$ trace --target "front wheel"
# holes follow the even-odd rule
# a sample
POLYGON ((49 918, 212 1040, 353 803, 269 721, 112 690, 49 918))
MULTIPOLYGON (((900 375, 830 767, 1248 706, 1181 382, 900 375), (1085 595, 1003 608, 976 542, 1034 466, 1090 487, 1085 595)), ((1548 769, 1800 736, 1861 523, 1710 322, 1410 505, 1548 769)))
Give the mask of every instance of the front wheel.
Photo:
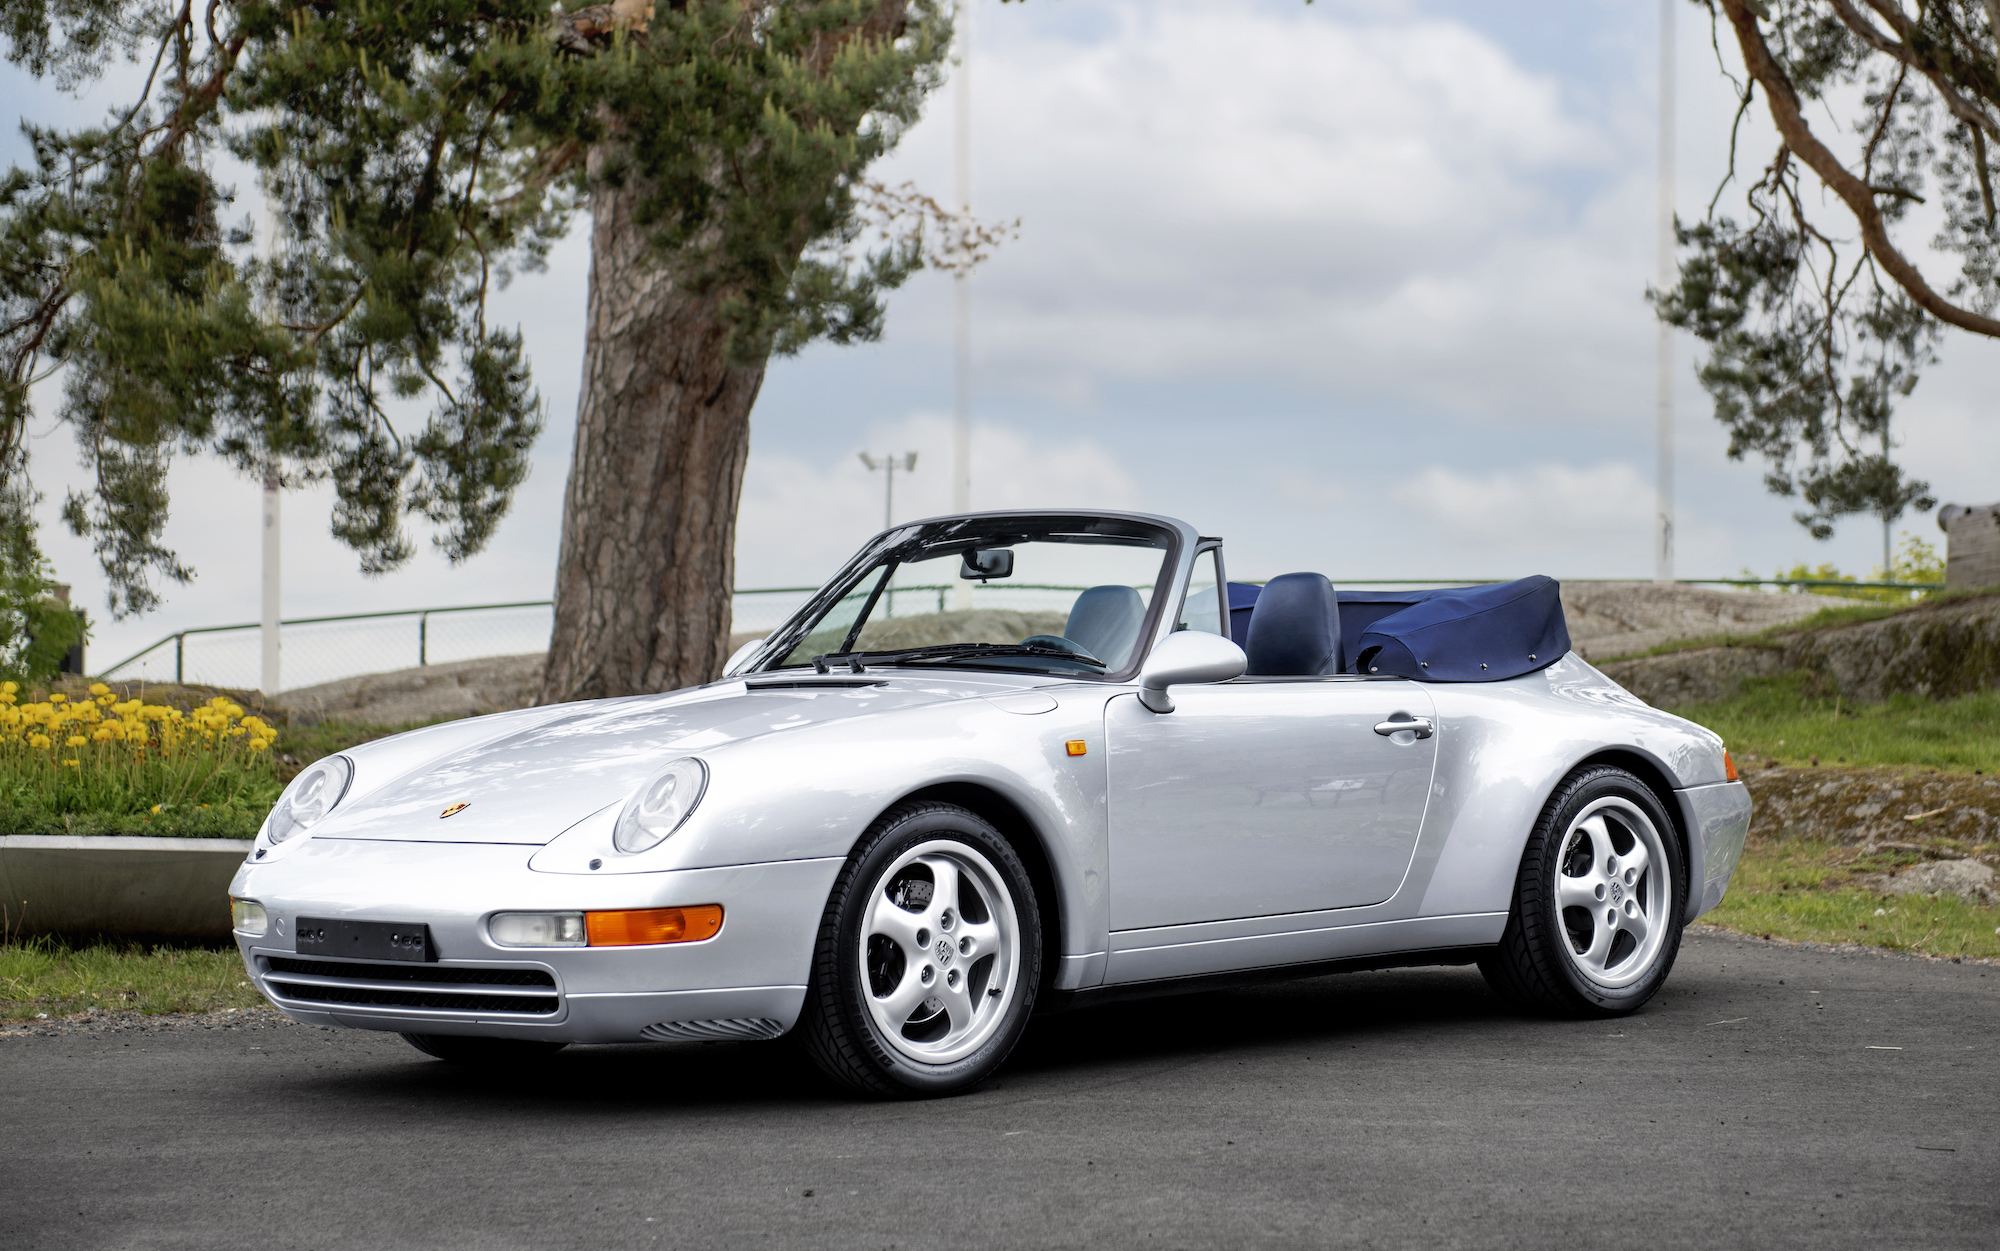
POLYGON ((1654 792, 1629 771, 1610 766, 1586 766, 1569 775, 1552 795, 1528 840, 1518 875, 1512 909, 1499 946, 1478 963, 1493 990, 1521 1006, 1565 1016, 1616 1016, 1636 1011, 1659 990, 1677 957, 1687 892, 1680 845, 1675 828, 1654 792))
POLYGON ((985 1080, 1005 1060, 1025 1029, 1039 987, 1042 942, 1038 908, 1027 872, 1011 845, 989 824, 966 808, 923 801, 893 809, 863 836, 837 880, 824 912, 800 1032, 808 1052, 828 1075, 866 1094, 895 1097, 954 1094, 985 1080))

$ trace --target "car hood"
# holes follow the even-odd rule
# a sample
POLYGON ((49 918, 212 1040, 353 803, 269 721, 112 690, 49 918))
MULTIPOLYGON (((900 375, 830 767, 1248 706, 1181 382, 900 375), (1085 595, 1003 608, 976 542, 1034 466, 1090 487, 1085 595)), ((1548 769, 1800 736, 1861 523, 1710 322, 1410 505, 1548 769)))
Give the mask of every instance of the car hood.
POLYGON ((668 760, 758 736, 787 732, 833 720, 884 714, 900 709, 1021 689, 1018 682, 928 676, 877 681, 740 680, 663 695, 606 700, 478 719, 492 723, 492 734, 468 742, 464 735, 478 723, 458 723, 366 745, 356 751, 358 790, 313 832, 316 838, 544 845, 577 821, 625 798, 668 760), (449 728, 460 731, 443 751, 431 736, 449 728))

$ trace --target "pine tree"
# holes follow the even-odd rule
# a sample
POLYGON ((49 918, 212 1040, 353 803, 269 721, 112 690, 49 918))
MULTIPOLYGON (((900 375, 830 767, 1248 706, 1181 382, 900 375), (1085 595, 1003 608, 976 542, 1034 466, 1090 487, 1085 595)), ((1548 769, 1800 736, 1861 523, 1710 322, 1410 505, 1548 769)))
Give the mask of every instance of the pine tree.
POLYGON ((1735 80, 1739 104, 1730 138, 1731 167, 1702 220, 1678 228, 1685 255, 1676 287, 1654 296, 1660 318, 1693 332, 1710 348, 1699 374, 1731 436, 1730 456, 1756 452, 1765 460, 1769 490, 1804 500, 1796 520, 1824 539, 1842 516, 1873 513, 1884 521, 1935 505, 1927 483, 1908 477, 1894 461, 1890 424, 1895 405, 1911 393, 1948 329, 2000 338, 2000 235, 1990 149, 2000 141, 2000 0, 1692 0, 1711 14, 1718 48, 1733 45, 1748 76, 1735 80), (1777 146, 1757 176, 1738 182, 1740 125, 1760 94, 1778 135, 1777 146), (1941 222, 1913 220, 1913 208, 1933 201, 1941 222), (1928 242, 1946 264, 1913 251, 1928 242))
POLYGON ((516 272, 539 267, 577 212, 592 218, 585 378, 568 489, 545 700, 665 689, 713 677, 726 649, 735 519, 752 405, 770 355, 880 335, 883 293, 926 262, 969 263, 991 233, 866 178, 940 79, 951 14, 940 0, 629 0, 556 12, 526 0, 0 0, 0 39, 13 62, 64 88, 85 88, 122 57, 145 71, 145 88, 98 125, 68 132, 26 125, 34 158, 0 183, 0 495, 19 534, 32 498, 24 439, 32 385, 60 370, 62 409, 96 482, 64 503, 66 523, 92 541, 110 581, 114 614, 144 611, 192 573, 165 544, 167 466, 176 454, 217 456, 245 472, 334 485, 333 529, 371 573, 395 569, 414 553, 405 521, 419 516, 453 562, 479 552, 506 511, 545 416, 518 331, 488 324, 488 296, 516 272), (263 241, 218 171, 225 153, 243 164, 269 199, 279 238, 263 241))

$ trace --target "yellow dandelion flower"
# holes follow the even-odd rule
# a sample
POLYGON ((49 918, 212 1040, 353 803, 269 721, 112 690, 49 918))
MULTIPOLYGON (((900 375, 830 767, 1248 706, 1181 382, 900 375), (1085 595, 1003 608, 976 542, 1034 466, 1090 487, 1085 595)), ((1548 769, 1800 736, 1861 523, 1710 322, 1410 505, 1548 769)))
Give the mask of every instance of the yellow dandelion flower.
POLYGON ((154 804, 150 810, 152 814, 157 815, 162 812, 162 806, 158 804, 154 804))
POLYGON ((253 752, 260 752, 268 749, 270 745, 269 741, 264 738, 258 737, 250 739, 247 745, 249 750, 253 752))
POLYGON ((110 694, 110 688, 102 682, 91 684, 88 689, 90 694, 94 696, 102 696, 110 694))
POLYGON ((76 759, 69 759, 61 762, 62 766, 76 768, 80 767, 80 761, 76 759))
POLYGON ((86 745, 88 741, 83 735, 70 735, 65 742, 65 747, 80 747, 86 745))
POLYGON ((90 736, 93 741, 100 742, 106 742, 122 736, 118 731, 111 726, 107 725, 98 727, 90 736))
POLYGON ((47 698, 47 702, 53 705, 58 705, 66 702, 68 696, 58 693, 51 693, 47 698))
POLYGON ((31 746, 44 749, 49 748, 52 744, 50 737, 44 734, 35 734, 30 736, 29 741, 31 746))
POLYGON ((11 695, 17 694, 20 688, 17 682, 11 681, 0 682, 0 693, 11 695))

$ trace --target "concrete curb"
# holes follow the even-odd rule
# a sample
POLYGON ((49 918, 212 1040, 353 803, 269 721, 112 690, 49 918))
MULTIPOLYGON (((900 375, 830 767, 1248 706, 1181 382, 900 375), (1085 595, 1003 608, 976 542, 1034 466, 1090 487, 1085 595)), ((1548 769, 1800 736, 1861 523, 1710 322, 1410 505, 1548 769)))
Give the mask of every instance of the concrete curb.
POLYGON ((227 938, 231 933, 227 896, 228 884, 255 840, 156 837, 0 836, 0 907, 4 907, 9 933, 20 935, 103 933, 151 934, 191 938, 227 938))

